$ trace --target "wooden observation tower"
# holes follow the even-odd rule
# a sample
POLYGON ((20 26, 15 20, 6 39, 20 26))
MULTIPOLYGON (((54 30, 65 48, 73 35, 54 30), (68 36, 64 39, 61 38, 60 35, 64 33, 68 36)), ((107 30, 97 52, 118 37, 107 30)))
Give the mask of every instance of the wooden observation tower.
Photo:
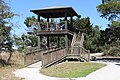
POLYGON ((47 50, 43 51, 39 50, 27 53, 26 55, 31 59, 32 56, 32 60, 30 60, 26 58, 25 59, 28 64, 34 62, 34 60, 38 60, 37 61, 41 60, 42 62, 42 66, 45 67, 55 63, 56 62, 58 62, 64 59, 71 58, 69 57, 73 58, 78 57, 76 58, 83 59, 83 58, 87 61, 89 61, 89 51, 88 51, 83 47, 84 35, 79 33, 77 34, 72 31, 73 29, 73 18, 74 16, 79 17, 78 15, 72 7, 63 7, 57 6, 53 7, 50 7, 38 9, 32 10, 30 11, 34 13, 38 16, 38 30, 37 34, 38 38, 38 48, 41 49, 42 47, 41 45, 43 36, 46 37, 46 45, 47 50), (64 26, 61 28, 56 27, 52 28, 51 29, 50 23, 50 19, 53 18, 64 18, 64 26), (57 50, 56 48, 54 49, 50 49, 50 42, 49 44, 50 37, 54 37, 52 36, 57 36, 58 41, 57 44, 58 42, 57 46, 57 50), (40 19, 43 18, 47 19, 47 26, 43 29, 41 24, 40 23, 40 19), (61 35, 65 40, 65 44, 64 48, 59 48, 60 40, 61 35), (70 21, 69 26, 68 24, 68 20, 67 20, 69 17, 70 21), (35 55, 31 54, 34 53, 35 55), (28 55, 29 53, 30 55, 30 56, 28 55))
MULTIPOLYGON (((64 36, 65 37, 65 41, 66 53, 67 54, 69 44, 68 43, 68 38, 69 36, 73 36, 73 32, 71 30, 73 26, 73 17, 76 16, 78 17, 78 15, 72 7, 60 7, 56 6, 54 7, 50 7, 44 8, 33 10, 30 11, 36 14, 37 14, 38 18, 38 27, 39 25, 37 36, 38 34, 39 38, 41 38, 41 36, 46 36, 47 38, 47 46, 49 49, 49 37, 52 36, 58 36, 58 48, 59 46, 59 38, 60 36, 64 36), (65 26, 64 27, 66 28, 62 29, 57 29, 55 26, 54 30, 51 30, 50 27, 49 22, 50 18, 64 18, 64 24, 65 26), (47 26, 45 30, 42 30, 40 23, 40 18, 42 17, 46 19, 47 19, 47 26), (70 18, 70 26, 68 26, 67 22, 68 24, 67 19, 69 16, 70 18)), ((40 43, 41 41, 40 40, 42 39, 39 39, 38 44, 39 48, 41 48, 40 43)))

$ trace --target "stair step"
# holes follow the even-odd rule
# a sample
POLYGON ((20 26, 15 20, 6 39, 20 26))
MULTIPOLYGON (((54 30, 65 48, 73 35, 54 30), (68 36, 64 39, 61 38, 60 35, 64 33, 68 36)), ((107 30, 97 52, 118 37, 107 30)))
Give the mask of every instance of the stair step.
POLYGON ((76 43, 80 43, 80 41, 76 41, 75 43, 78 44, 76 43))
POLYGON ((80 46, 80 44, 74 44, 74 46, 80 46))

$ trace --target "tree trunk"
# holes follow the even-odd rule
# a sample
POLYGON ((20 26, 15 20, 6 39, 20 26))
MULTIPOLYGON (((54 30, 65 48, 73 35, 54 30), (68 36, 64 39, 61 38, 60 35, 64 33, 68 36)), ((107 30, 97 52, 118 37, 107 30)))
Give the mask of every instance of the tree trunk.
POLYGON ((11 51, 8 59, 6 63, 9 63, 11 59, 12 55, 12 53, 11 51))

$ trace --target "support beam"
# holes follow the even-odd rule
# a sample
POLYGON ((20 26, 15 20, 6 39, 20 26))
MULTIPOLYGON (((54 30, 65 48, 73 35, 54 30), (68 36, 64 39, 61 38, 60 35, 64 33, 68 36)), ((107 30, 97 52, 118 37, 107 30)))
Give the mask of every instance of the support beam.
POLYGON ((58 45, 58 49, 60 46, 60 37, 58 35, 58 44, 57 42, 58 45))
MULTIPOLYGON (((66 52, 66 56, 68 53, 68 35, 65 35, 65 42, 66 52)), ((67 19, 67 13, 65 13, 65 30, 68 30, 67 19)))
MULTIPOLYGON (((40 16, 38 14, 38 32, 41 31, 40 20, 40 16)), ((40 49, 41 48, 40 44, 41 40, 40 42, 40 36, 38 36, 38 48, 40 49)))
POLYGON ((68 30, 67 21, 67 13, 65 13, 65 30, 68 30))
POLYGON ((65 55, 69 54, 68 53, 68 35, 65 35, 65 41, 66 53, 65 55))
POLYGON ((47 18, 47 29, 46 29, 48 32, 49 24, 49 18, 47 18))
POLYGON ((70 18, 71 23, 70 30, 72 30, 73 26, 73 17, 70 18))
POLYGON ((41 46, 40 44, 42 43, 40 43, 41 41, 41 38, 42 37, 38 36, 38 47, 40 50, 41 46))
POLYGON ((49 48, 49 36, 47 36, 47 48, 49 48))
POLYGON ((40 20, 40 16, 38 14, 38 31, 41 31, 40 20))
MULTIPOLYGON (((49 18, 47 18, 47 32, 49 28, 49 18)), ((47 48, 49 48, 49 36, 47 36, 47 48)))

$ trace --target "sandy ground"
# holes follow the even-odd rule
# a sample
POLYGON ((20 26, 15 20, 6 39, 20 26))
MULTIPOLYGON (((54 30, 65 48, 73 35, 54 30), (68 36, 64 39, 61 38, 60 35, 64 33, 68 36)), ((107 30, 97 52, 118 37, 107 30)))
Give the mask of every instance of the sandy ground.
POLYGON ((107 63, 107 66, 104 67, 92 73, 85 77, 75 78, 70 79, 68 78, 61 78, 49 77, 41 74, 39 71, 41 69, 40 64, 41 66, 41 62, 37 62, 39 63, 36 63, 25 68, 19 69, 13 72, 14 73, 16 77, 23 78, 26 80, 120 80, 120 63, 113 63, 115 64, 111 63, 107 63))

